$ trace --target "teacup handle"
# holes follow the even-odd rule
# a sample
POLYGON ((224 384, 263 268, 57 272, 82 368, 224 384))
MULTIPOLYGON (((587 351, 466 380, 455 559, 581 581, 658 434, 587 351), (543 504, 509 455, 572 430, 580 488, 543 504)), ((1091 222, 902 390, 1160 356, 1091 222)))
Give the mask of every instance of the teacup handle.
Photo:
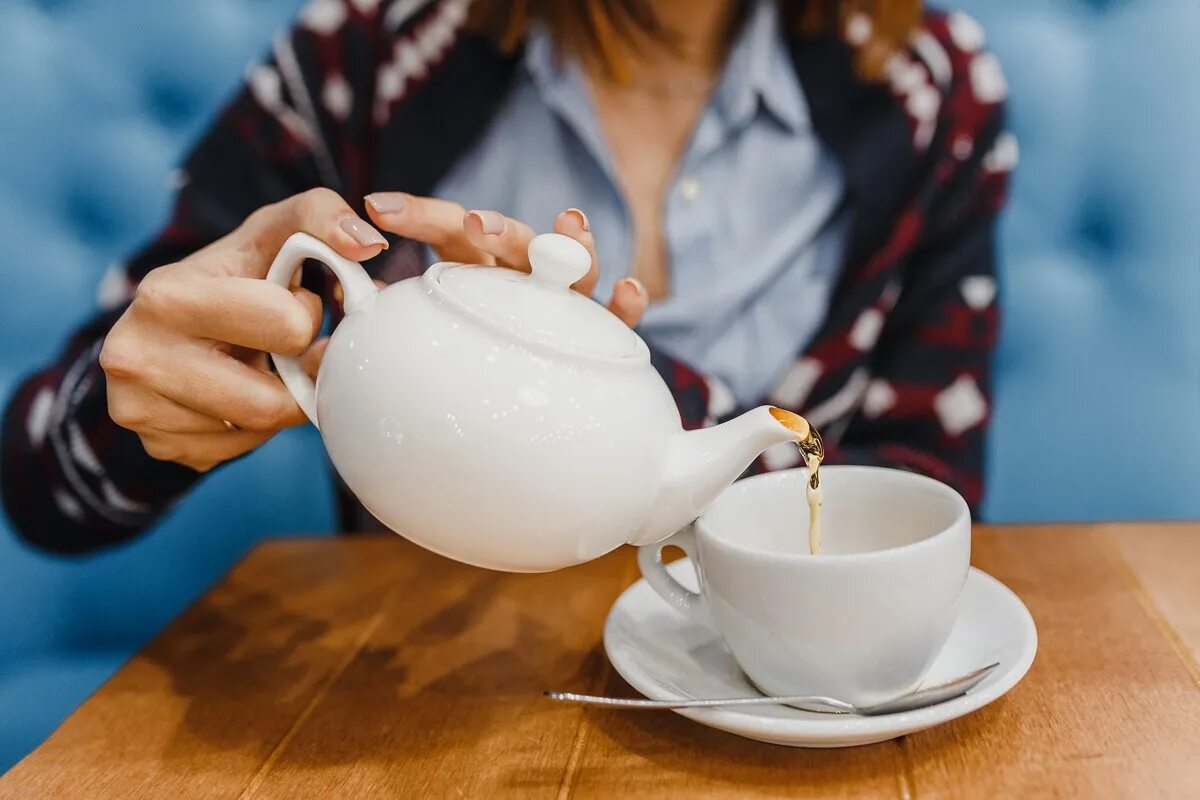
MULTIPOLYGON (((267 272, 266 279, 285 288, 290 287, 293 276, 306 260, 315 259, 327 265, 342 284, 344 295, 344 307, 347 315, 369 306, 378 291, 375 285, 361 265, 339 255, 327 245, 309 234, 300 232, 292 235, 286 240, 267 272)), ((272 353, 271 357, 284 384, 314 426, 319 428, 315 384, 304 371, 295 357, 272 353)))
POLYGON ((668 572, 662 557, 663 550, 670 546, 677 546, 686 553, 696 571, 699 580, 704 581, 700 569, 693 526, 689 525, 666 539, 656 543, 639 547, 637 555, 639 568, 644 578, 660 596, 692 621, 709 628, 714 628, 707 602, 701 594, 687 589, 668 572))

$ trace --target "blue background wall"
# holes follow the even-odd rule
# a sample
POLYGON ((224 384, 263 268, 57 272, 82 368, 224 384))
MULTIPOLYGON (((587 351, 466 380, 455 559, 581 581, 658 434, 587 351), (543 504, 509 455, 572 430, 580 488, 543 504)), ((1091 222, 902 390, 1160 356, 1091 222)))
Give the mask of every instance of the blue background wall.
MULTIPOLYGON (((1002 236, 1002 295, 1007 319, 998 360, 997 400, 986 515, 991 520, 1200 517, 1200 301, 1200 47, 1200 4, 1195 1, 965 0, 958 4, 982 20, 1009 76, 1012 126, 1020 138, 1022 158, 1002 236)), ((68 331, 91 312, 105 268, 143 240, 165 218, 171 168, 254 58, 300 4, 295 0, 0 0, 0 243, 0 396, 7 397, 18 377, 53 354, 68 331)), ((331 489, 320 443, 311 429, 288 432, 251 457, 211 477, 151 535, 116 552, 81 560, 57 560, 30 552, 0 526, 0 771, 39 741, 122 661, 265 535, 329 530, 333 523, 331 489)))
POLYGON ((1190 0, 962 0, 955 2, 985 24, 989 44, 1000 57, 1009 81, 1011 126, 1021 142, 1021 159, 1001 237, 1001 295, 1006 321, 997 360, 996 406, 989 464, 986 518, 1000 520, 1200 517, 1200 223, 1200 3, 1190 0))
MULTIPOLYGON (((107 266, 127 254, 161 224, 169 207, 171 168, 239 80, 247 64, 265 53, 274 32, 284 26, 301 3, 296 0, 0 0, 0 239, 6 252, 0 257, 0 395, 7 399, 20 375, 52 357, 71 328, 95 311, 98 288, 107 266)), ((320 439, 311 428, 286 432, 257 453, 206 480, 153 534, 119 550, 83 560, 54 559, 26 549, 0 521, 0 772, 41 739, 133 651, 215 581, 257 541, 272 534, 331 530, 333 523, 332 489, 320 439)))

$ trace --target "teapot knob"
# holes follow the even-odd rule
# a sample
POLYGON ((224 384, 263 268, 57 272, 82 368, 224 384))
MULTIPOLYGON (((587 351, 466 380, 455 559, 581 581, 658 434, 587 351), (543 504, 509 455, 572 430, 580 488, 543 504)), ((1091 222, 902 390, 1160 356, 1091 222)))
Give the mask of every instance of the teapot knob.
POLYGON ((536 236, 531 240, 528 250, 533 276, 546 283, 567 288, 584 277, 591 267, 591 255, 583 245, 567 236, 555 233, 547 233, 536 236))

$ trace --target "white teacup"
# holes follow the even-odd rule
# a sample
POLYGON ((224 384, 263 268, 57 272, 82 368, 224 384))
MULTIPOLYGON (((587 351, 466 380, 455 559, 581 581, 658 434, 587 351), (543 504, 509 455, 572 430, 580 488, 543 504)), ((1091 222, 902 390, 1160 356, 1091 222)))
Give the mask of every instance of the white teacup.
POLYGON ((929 668, 949 635, 969 569, 971 524, 968 506, 957 492, 936 480, 904 471, 872 467, 832 466, 821 468, 823 550, 818 556, 808 554, 807 470, 799 469, 746 478, 727 488, 692 526, 661 542, 639 549, 639 564, 644 577, 673 607, 720 634, 749 679, 763 692, 772 695, 824 695, 860 705, 883 701, 913 688, 929 668), (696 567, 701 593, 689 591, 666 572, 660 554, 668 545, 682 548, 696 567))

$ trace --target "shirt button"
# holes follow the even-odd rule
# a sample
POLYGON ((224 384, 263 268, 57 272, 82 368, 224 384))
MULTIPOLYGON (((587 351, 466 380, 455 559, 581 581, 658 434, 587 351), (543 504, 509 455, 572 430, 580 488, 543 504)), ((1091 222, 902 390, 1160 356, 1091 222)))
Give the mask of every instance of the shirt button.
POLYGON ((682 199, 686 202, 690 203, 697 199, 700 193, 701 188, 700 183, 697 179, 688 177, 681 180, 679 184, 679 192, 682 199))

